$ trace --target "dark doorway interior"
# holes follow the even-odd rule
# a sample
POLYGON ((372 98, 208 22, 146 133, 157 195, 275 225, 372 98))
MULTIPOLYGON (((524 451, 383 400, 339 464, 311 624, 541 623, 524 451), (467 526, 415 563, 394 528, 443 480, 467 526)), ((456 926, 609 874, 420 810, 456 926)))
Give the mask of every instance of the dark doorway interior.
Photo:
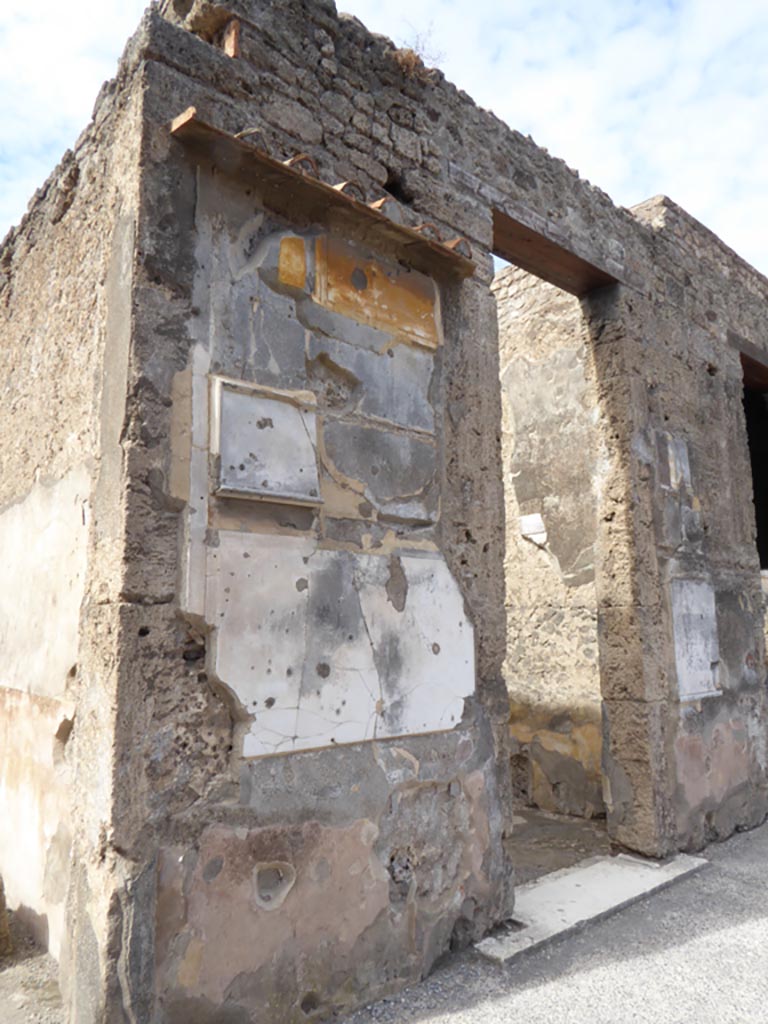
POLYGON ((751 464, 757 533, 757 544, 760 566, 764 570, 768 569, 768 370, 748 357, 742 356, 742 362, 744 370, 744 407, 751 464))

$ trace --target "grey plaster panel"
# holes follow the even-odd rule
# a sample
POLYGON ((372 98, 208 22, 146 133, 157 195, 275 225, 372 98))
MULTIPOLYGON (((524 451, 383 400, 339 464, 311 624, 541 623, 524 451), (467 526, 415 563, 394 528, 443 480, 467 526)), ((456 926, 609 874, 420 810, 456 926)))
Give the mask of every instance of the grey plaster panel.
POLYGON ((682 700, 690 700, 719 693, 718 680, 720 659, 714 587, 707 581, 690 579, 674 579, 671 584, 671 597, 675 655, 679 693, 682 700))
POLYGON ((402 519, 430 522, 436 518, 437 507, 436 466, 436 448, 426 441, 410 436, 340 421, 334 421, 324 425, 324 440, 326 452, 337 470, 364 485, 366 497, 380 512, 402 519))
POLYGON ((434 368, 434 354, 405 345, 396 345, 381 352, 356 347, 334 339, 312 336, 309 345, 309 355, 312 360, 323 357, 354 376, 361 384, 357 408, 361 413, 393 423, 399 426, 432 432, 435 426, 434 411, 429 400, 429 390, 434 368))
POLYGON ((316 419, 314 410, 277 397, 222 382, 219 392, 219 425, 218 448, 220 459, 218 487, 222 493, 238 496, 315 504, 319 503, 319 488, 316 455, 316 419))

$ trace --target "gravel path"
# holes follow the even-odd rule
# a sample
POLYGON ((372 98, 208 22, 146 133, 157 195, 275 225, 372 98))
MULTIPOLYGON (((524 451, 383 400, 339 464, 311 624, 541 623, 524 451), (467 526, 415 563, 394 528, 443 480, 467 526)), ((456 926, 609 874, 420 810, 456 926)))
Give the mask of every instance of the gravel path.
POLYGON ((54 960, 36 944, 13 914, 9 913, 14 952, 11 957, 0 958, 0 1024, 65 1024, 65 1020, 57 980, 57 966, 54 960))
POLYGON ((649 897, 617 915, 503 969, 470 952, 451 959, 425 981, 397 997, 373 1005, 346 1019, 345 1024, 522 1024, 766 1024, 768 1020, 768 824, 704 851, 711 865, 697 875, 649 897))

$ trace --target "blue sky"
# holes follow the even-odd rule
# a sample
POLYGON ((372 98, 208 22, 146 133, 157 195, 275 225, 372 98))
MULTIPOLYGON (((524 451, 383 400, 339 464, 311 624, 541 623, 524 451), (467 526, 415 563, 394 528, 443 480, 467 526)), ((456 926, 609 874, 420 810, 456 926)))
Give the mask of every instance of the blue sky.
MULTIPOLYGON (((516 129, 532 137, 609 194, 618 203, 629 206, 659 192, 669 194, 763 272, 768 269, 768 0, 473 0, 340 0, 339 7, 402 44, 418 43, 447 76, 516 129)), ((21 216, 29 198, 87 122, 100 84, 113 74, 117 57, 140 16, 145 0, 37 0, 4 0, 0 24, 0 235, 21 216)))

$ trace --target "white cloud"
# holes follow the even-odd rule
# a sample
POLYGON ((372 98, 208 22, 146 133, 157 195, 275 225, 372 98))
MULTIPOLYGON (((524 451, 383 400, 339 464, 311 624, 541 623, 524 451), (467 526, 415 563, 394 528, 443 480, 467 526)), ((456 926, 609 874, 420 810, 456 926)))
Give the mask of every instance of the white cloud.
POLYGON ((39 0, 33 6, 25 0, 4 0, 0 27, 0 238, 11 224, 19 220, 33 194, 87 124, 101 83, 114 75, 119 55, 139 20, 147 0, 79 0, 70 4, 54 0, 39 0))
MULTIPOLYGON (((763 181, 768 163, 768 4, 759 0, 669 0, 501 0, 477 0, 472 4, 451 0, 338 0, 339 7, 356 15, 372 29, 406 44, 421 35, 449 78, 519 131, 529 134, 625 206, 662 192, 672 197, 768 274, 768 192, 763 181)), ((0 231, 22 214, 25 203, 87 121, 101 82, 113 74, 117 57, 140 16, 145 0, 77 0, 76 9, 57 0, 4 0, 0 30, 0 231)))
POLYGON ((342 6, 373 28, 406 44, 418 35, 429 36, 429 48, 444 54, 443 71, 481 104, 564 160, 627 207, 662 192, 690 211, 763 272, 768 273, 768 192, 764 184, 768 155, 768 12, 765 0, 732 0, 725 9, 719 0, 537 0, 518 0, 513 4, 476 0, 470 7, 445 0, 395 0, 382 6, 373 0, 342 0, 342 6))

